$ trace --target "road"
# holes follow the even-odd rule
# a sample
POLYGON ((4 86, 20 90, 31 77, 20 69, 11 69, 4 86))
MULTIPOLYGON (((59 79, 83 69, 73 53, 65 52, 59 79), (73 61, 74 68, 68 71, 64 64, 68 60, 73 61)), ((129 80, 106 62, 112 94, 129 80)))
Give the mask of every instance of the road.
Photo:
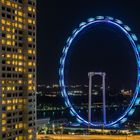
POLYGON ((134 136, 126 136, 114 135, 108 136, 110 135, 38 135, 38 136, 37 140, 140 140, 140 135, 134 136))

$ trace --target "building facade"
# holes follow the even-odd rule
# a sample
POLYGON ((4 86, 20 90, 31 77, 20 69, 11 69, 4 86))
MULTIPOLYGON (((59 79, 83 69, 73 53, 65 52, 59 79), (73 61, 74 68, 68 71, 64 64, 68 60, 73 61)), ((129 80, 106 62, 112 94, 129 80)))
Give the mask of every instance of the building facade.
POLYGON ((36 139, 36 80, 36 0, 0 0, 0 140, 32 140, 36 139))

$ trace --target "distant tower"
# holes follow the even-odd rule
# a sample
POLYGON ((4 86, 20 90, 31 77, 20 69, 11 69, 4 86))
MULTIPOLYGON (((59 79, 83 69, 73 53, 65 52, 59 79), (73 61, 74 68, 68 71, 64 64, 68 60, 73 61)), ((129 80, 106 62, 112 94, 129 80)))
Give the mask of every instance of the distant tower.
POLYGON ((36 78, 36 0, 0 0, 0 140, 35 140, 36 138, 35 134, 36 134, 35 120, 36 120, 36 78))

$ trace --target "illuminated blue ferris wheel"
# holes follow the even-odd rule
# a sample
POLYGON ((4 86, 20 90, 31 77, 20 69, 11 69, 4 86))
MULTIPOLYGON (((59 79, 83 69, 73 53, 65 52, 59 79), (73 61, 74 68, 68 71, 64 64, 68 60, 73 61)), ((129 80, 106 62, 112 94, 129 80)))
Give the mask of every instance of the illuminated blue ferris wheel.
MULTIPOLYGON (((65 47, 63 48, 62 55, 60 59, 60 63, 59 74, 60 77, 59 82, 61 89, 61 93, 63 97, 65 100, 65 105, 69 108, 71 115, 76 117, 77 121, 82 124, 89 125, 93 127, 100 127, 103 125, 97 123, 89 122, 80 116, 76 111, 72 105, 69 99, 68 94, 66 89, 65 80, 65 67, 67 56, 69 52, 69 48, 70 48, 73 42, 76 38, 83 30, 88 28, 94 25, 100 25, 105 24, 109 27, 112 26, 123 33, 123 35, 127 37, 130 43, 135 55, 137 66, 137 80, 135 89, 132 100, 131 100, 129 105, 122 115, 117 118, 116 120, 105 124, 104 127, 118 127, 122 124, 126 122, 130 116, 132 116, 135 111, 140 104, 140 81, 140 55, 139 57, 140 49, 140 45, 138 44, 138 40, 137 36, 133 33, 132 32, 129 26, 125 25, 121 20, 106 16, 107 17, 102 16, 98 16, 95 18, 90 18, 85 22, 81 22, 78 28, 77 28, 72 31, 72 35, 67 39, 65 47)), ((95 26, 92 28, 96 28, 95 26)))

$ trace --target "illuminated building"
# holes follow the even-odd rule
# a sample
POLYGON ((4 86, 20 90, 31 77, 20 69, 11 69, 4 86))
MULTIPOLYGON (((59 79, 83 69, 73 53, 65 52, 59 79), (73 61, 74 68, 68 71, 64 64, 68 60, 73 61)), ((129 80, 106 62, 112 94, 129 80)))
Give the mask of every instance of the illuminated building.
POLYGON ((36 87, 36 0, 0 0, 0 105, 0 140, 32 140, 36 139, 36 129, 35 125, 36 115, 36 93, 35 95, 36 87))

